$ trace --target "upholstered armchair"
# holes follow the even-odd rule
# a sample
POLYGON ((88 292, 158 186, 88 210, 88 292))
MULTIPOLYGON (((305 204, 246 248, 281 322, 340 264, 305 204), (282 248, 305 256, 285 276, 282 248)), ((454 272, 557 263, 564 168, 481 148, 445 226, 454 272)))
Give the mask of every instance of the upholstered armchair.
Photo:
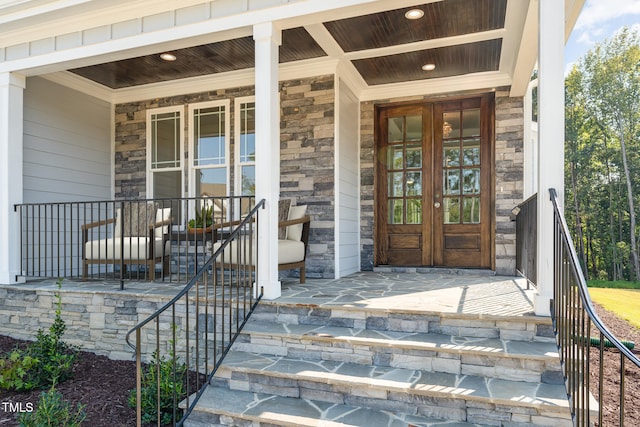
POLYGON ((130 265, 145 265, 149 280, 155 280, 155 264, 163 262, 163 272, 168 272, 170 255, 169 228, 172 222, 171 208, 160 208, 154 203, 125 202, 122 215, 120 208, 116 209, 116 214, 113 218, 82 225, 82 245, 83 277, 87 278, 89 265, 96 264, 105 264, 120 265, 123 269, 130 265), (98 227, 108 226, 114 224, 112 230, 92 231, 98 227))
MULTIPOLYGON (((300 283, 305 283, 306 277, 306 270, 305 266, 308 247, 310 228, 310 217, 306 215, 306 205, 298 206, 290 206, 290 200, 281 200, 279 206, 279 212, 278 261, 278 270, 299 269, 300 283)), ((255 235, 241 237, 243 246, 238 248, 238 240, 230 242, 222 253, 217 262, 222 265, 235 264, 240 260, 242 264, 254 266, 257 255, 257 240, 255 235), (243 247, 247 242, 248 238, 251 243, 251 252, 243 247)), ((223 242, 216 242, 213 247, 214 253, 219 249, 223 242)))

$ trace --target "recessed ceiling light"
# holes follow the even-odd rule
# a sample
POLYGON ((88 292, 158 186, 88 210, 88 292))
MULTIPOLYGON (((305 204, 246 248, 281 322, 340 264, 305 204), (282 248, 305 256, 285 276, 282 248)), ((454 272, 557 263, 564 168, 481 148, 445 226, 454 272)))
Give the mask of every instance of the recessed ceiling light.
POLYGON ((425 71, 431 71, 435 69, 436 67, 436 65, 432 63, 429 63, 424 65, 420 68, 425 71))
POLYGON ((166 61, 174 61, 178 58, 176 56, 170 53, 162 53, 160 56, 160 58, 166 61))
POLYGON ((414 20, 422 18, 424 15, 424 11, 420 9, 409 9, 405 14, 406 19, 414 20))

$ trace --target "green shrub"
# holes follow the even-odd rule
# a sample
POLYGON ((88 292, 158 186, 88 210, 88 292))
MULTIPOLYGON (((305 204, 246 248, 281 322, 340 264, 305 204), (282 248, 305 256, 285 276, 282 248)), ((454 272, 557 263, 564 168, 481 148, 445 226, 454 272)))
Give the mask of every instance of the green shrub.
MULTIPOLYGON (((67 326, 61 316, 61 296, 59 290, 56 294, 56 305, 55 318, 47 333, 41 329, 37 332, 36 341, 31 343, 24 349, 16 349, 0 357, 0 389, 22 391, 30 390, 38 388, 47 388, 69 379, 72 375, 72 371, 78 352, 76 348, 65 343, 61 339, 67 326)), ((60 290, 62 281, 58 279, 57 284, 60 290)))
POLYGON ((41 393, 40 398, 36 406, 36 410, 32 412, 26 412, 20 415, 19 422, 21 427, 79 427, 86 417, 83 405, 78 404, 74 412, 69 402, 65 401, 62 396, 53 386, 49 391, 41 393))
MULTIPOLYGON (((142 418, 142 423, 156 423, 158 418, 157 406, 158 382, 158 370, 159 368, 160 400, 160 419, 162 425, 171 424, 173 420, 174 402, 174 393, 176 402, 179 402, 187 396, 186 383, 187 370, 186 365, 175 360, 172 353, 168 359, 163 356, 159 358, 156 352, 153 352, 151 363, 143 368, 141 383, 141 396, 142 418)), ((131 390, 128 402, 131 408, 136 408, 136 389, 131 390)), ((181 410, 176 408, 177 417, 181 417, 181 410)))
POLYGON ((0 357, 0 389, 5 390, 15 390, 20 391, 34 389, 28 378, 27 373, 37 365, 39 361, 26 354, 21 350, 16 349, 0 357))

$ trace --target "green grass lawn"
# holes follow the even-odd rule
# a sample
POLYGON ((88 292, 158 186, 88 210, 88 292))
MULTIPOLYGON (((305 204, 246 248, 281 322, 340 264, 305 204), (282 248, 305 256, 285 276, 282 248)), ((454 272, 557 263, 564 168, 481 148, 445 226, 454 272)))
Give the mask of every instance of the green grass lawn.
MULTIPOLYGON (((636 288, 629 289, 617 288, 590 287, 589 292, 591 299, 606 309, 617 314, 621 318, 626 320, 638 328, 640 328, 640 289, 636 288)), ((591 286, 591 282, 588 284, 591 286)))
POLYGON ((640 289, 640 282, 620 281, 595 280, 594 280, 588 280, 587 283, 589 288, 605 288, 628 289, 640 289))

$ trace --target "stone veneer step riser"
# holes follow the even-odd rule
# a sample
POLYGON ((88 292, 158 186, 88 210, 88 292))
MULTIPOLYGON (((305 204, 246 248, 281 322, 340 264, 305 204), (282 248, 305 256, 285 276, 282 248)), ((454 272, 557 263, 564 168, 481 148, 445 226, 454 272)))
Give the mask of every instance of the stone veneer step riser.
POLYGON ((487 352, 450 348, 430 348, 409 343, 395 342, 391 346, 387 343, 349 338, 338 338, 326 337, 246 333, 242 333, 235 342, 234 350, 288 357, 312 361, 330 361, 409 369, 419 369, 424 371, 468 375, 481 375, 491 378, 509 379, 528 382, 561 384, 563 380, 558 359, 553 357, 530 356, 523 354, 508 354, 493 352, 487 352))
POLYGON ((474 399, 459 395, 452 398, 448 391, 418 390, 414 389, 402 390, 393 390, 356 383, 325 383, 316 381, 277 377, 256 373, 235 372, 225 372, 232 377, 226 380, 219 377, 211 385, 237 390, 254 392, 354 406, 361 406, 384 411, 391 411, 430 417, 490 425, 499 425, 516 420, 522 420, 528 422, 532 420, 547 420, 548 425, 559 426, 572 424, 561 413, 548 408, 523 404, 516 407, 508 401, 501 402, 497 401, 489 402, 485 399, 474 399))
POLYGON ((334 309, 302 306, 277 305, 266 303, 261 304, 250 320, 251 322, 272 321, 288 324, 331 326, 387 331, 408 332, 430 332, 463 337, 494 338, 508 340, 554 342, 553 329, 549 318, 531 316, 506 318, 433 313, 410 313, 357 310, 334 309))
MULTIPOLYGON (((234 393, 249 393, 256 396, 273 395, 296 402, 314 402, 318 405, 335 405, 398 413, 413 417, 440 418, 462 425, 507 426, 572 426, 567 409, 528 400, 526 390, 542 390, 540 396, 546 396, 544 387, 555 387, 549 396, 558 399, 557 386, 562 383, 559 361, 552 355, 512 354, 482 347, 473 348, 473 343, 487 340, 520 342, 523 348, 553 343, 550 319, 533 317, 509 318, 445 314, 352 309, 335 309, 293 305, 280 305, 267 303, 261 304, 235 343, 233 351, 278 356, 320 363, 351 363, 360 366, 412 370, 418 375, 449 376, 448 385, 435 382, 403 387, 356 379, 323 377, 322 373, 316 375, 262 371, 254 366, 222 366, 212 382, 213 390, 227 390, 234 393), (438 334, 451 337, 452 345, 433 345, 428 342, 394 339, 409 334, 438 334), (503 384, 510 390, 513 386, 523 398, 500 397, 503 384), (348 330, 366 331, 361 338, 348 330), (464 383, 451 383, 451 374, 464 383), (452 344, 459 338, 463 344, 452 344), (465 394, 465 389, 478 391, 465 394), (514 386, 509 379, 520 384, 514 386)), ((216 414, 212 408, 191 416, 189 427, 214 426, 292 426, 297 425, 272 415, 253 416, 228 413, 216 414)), ((416 423, 420 426, 444 424, 416 423)))

